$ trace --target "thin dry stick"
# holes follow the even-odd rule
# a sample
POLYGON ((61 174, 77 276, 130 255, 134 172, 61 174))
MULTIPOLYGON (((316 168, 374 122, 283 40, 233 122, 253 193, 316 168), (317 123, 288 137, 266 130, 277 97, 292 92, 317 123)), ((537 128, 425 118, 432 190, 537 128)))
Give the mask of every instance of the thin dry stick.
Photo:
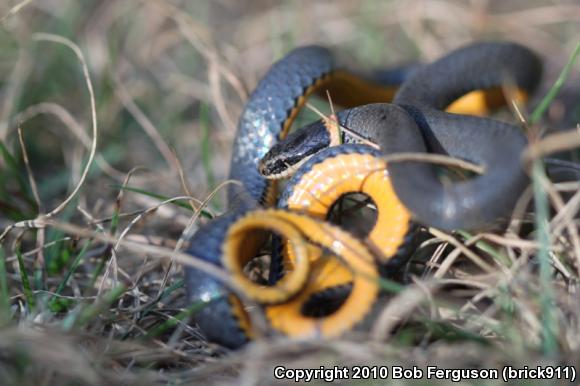
MULTIPOLYGON (((181 186, 185 194, 189 196, 193 196, 189 182, 185 175, 182 165, 174 150, 173 155, 175 164, 177 168, 181 186)), ((203 201, 197 199, 189 201, 192 209, 194 212, 198 209, 196 205, 198 202, 201 206, 203 201)), ((210 212, 213 215, 214 214, 210 212)))
POLYGON ((34 175, 31 167, 26 149, 23 138, 21 126, 19 125, 17 130, 19 142, 22 153, 23 159, 28 177, 28 179, 32 192, 36 204, 37 204, 39 215, 42 215, 43 211, 43 207, 38 190, 34 175))
MULTIPOLYGON (((119 246, 122 240, 136 223, 141 220, 144 216, 157 210, 158 208, 175 201, 182 200, 190 198, 186 196, 177 196, 163 201, 152 207, 147 209, 134 218, 123 230, 120 234, 115 244, 111 250, 111 258, 108 264, 99 288, 99 295, 102 291, 103 287, 109 272, 110 266, 112 265, 116 267, 117 263, 116 253, 119 246)), ((118 279, 114 278, 115 286, 118 279)))
MULTIPOLYGON (((179 251, 182 247, 186 240, 190 237, 193 232, 194 226, 201 212, 208 204, 219 191, 225 187, 230 184, 239 184, 239 182, 234 180, 226 180, 216 187, 208 196, 202 203, 200 206, 191 217, 188 224, 180 236, 175 246, 174 251, 179 251)), ((165 273, 161 284, 158 291, 157 297, 161 296, 161 295, 164 290, 166 285, 173 266, 173 258, 171 258, 169 265, 165 273)))
POLYGON ((574 149, 575 148, 580 147, 580 131, 576 130, 569 130, 563 132, 552 134, 530 144, 524 152, 522 158, 527 166, 535 159, 557 152, 574 149))
POLYGON ((92 132, 92 141, 89 156, 84 170, 78 183, 71 194, 59 205, 53 210, 46 214, 46 217, 52 217, 61 212, 76 195, 82 186, 87 176, 94 159, 96 151, 98 130, 97 127, 97 121, 95 97, 92 83, 90 79, 89 70, 83 55, 79 47, 69 39, 57 35, 45 33, 38 33, 33 35, 33 39, 39 41, 46 41, 61 44, 71 49, 75 54, 81 64, 84 77, 90 97, 92 132))
MULTIPOLYGON (((21 149, 24 162, 33 196, 38 208, 38 216, 42 216, 44 212, 44 207, 42 204, 35 179, 30 164, 20 125, 19 125, 17 130, 19 142, 21 149)), ((38 251, 37 258, 35 262, 35 267, 41 269, 44 265, 44 250, 42 246, 45 242, 45 234, 44 229, 39 229, 37 233, 36 244, 38 251)))
MULTIPOLYGON (((554 152, 572 149, 580 146, 580 130, 567 132, 554 134, 542 139, 534 138, 540 135, 537 131, 532 131, 525 117, 520 110, 520 106, 514 102, 510 106, 520 121, 521 126, 531 135, 533 140, 524 151, 522 155, 522 161, 526 169, 529 171, 534 160, 546 155, 554 152)), ((538 178, 542 186, 546 191, 555 207, 560 211, 564 210, 564 203, 561 197, 550 182, 541 174, 538 178)), ((577 261, 577 272, 580 273, 580 239, 577 228, 572 223, 572 217, 568 216, 565 223, 574 247, 577 261)))
POLYGON ((551 221, 551 226, 555 234, 559 234, 561 232, 561 228, 565 226, 567 221, 573 221, 573 219, 580 207, 580 189, 574 195, 565 205, 553 218, 551 221))
POLYGON ((523 222, 523 219, 529 205, 533 197, 533 191, 531 187, 532 186, 528 186, 521 195, 516 204, 512 213, 511 220, 507 230, 506 231, 507 234, 518 235, 523 222))
MULTIPOLYGON (((412 276, 411 279, 415 285, 423 291, 429 304, 430 311, 430 315, 431 319, 437 319, 440 315, 438 308, 434 300, 434 294, 435 290, 433 288, 429 288, 424 281, 419 280, 416 276, 412 276)), ((439 286, 439 281, 437 281, 437 286, 439 286)))
POLYGON ((223 76, 238 94, 243 102, 247 97, 247 93, 241 82, 228 67, 223 64, 223 59, 219 57, 218 53, 215 49, 209 48, 212 46, 207 42, 203 42, 201 38, 189 26, 192 21, 191 17, 176 7, 169 6, 164 8, 170 9, 169 17, 174 20, 177 25, 178 29, 188 42, 204 56, 208 63, 208 76, 210 84, 210 91, 220 117, 226 126, 232 131, 236 126, 235 121, 231 116, 229 108, 227 108, 221 87, 221 76, 223 76))
POLYGON ((137 166, 138 167, 133 167, 126 175, 123 181, 121 188, 118 193, 115 202, 115 209, 114 207, 115 212, 120 213, 121 211, 122 201, 124 196, 125 190, 131 178, 137 171, 144 170, 145 168, 137 166))
POLYGON ((445 275, 451 267, 453 264, 461 254, 462 253, 461 249, 457 248, 456 248, 448 254, 443 260, 440 264, 437 270, 434 274, 433 277, 439 279, 445 276, 445 275))
MULTIPOLYGON (((22 256, 25 257, 31 256, 38 253, 39 250, 48 248, 59 243, 72 240, 72 237, 67 236, 65 237, 51 241, 42 245, 43 246, 38 246, 33 249, 21 253, 22 256)), ((6 257, 6 262, 11 262, 17 259, 17 255, 15 254, 10 256, 6 257)))
POLYGON ((29 50, 23 48, 19 50, 19 55, 11 73, 6 78, 8 81, 8 85, 3 91, 3 100, 0 107, 0 140, 4 141, 7 139, 9 131, 9 118, 13 110, 16 101, 20 100, 21 93, 27 76, 30 72, 32 66, 32 62, 29 50))
POLYGON ((554 184, 554 186, 558 192, 577 192, 580 188, 580 181, 569 181, 565 182, 561 182, 554 184))
MULTIPOLYGON (((117 254, 115 248, 111 248, 111 257, 108 262, 104 273, 98 289, 98 297, 101 293, 104 285, 108 277, 112 266, 113 270, 113 287, 116 287, 118 282, 118 263, 117 254)), ((114 211, 118 213, 121 211, 122 200, 124 195, 125 189, 134 173, 143 168, 139 167, 133 167, 127 174, 119 191, 115 201, 115 206, 114 211)), ((101 225, 97 224, 98 229, 104 232, 104 229, 101 225)), ((94 219, 91 215, 90 222, 94 224, 94 219)), ((143 214, 144 212, 140 213, 143 214)))
POLYGON ((393 299, 389 303, 381 312, 372 328, 371 333, 372 340, 378 342, 384 342, 389 335, 391 331, 400 321, 404 316, 408 315, 420 304, 431 296, 430 293, 437 289, 439 284, 433 282, 429 282, 422 286, 414 285, 408 288, 393 299), (425 291, 426 287, 429 290, 425 291))
MULTIPOLYGON (((521 239, 514 236, 507 237, 491 233, 480 233, 475 236, 469 239, 465 244, 469 246, 474 244, 478 241, 482 239, 488 240, 505 247, 512 247, 521 249, 532 250, 536 250, 541 247, 537 241, 527 240, 521 239)), ((558 252, 562 252, 562 249, 555 246, 550 246, 551 250, 558 252)))
POLYGON ((523 113, 523 107, 517 97, 517 87, 513 78, 508 76, 502 84, 502 92, 506 101, 508 101, 508 105, 511 111, 515 116, 518 121, 522 127, 526 128, 528 125, 524 114, 523 113))
POLYGON ((580 6, 571 4, 558 4, 554 3, 553 5, 541 6, 525 9, 509 12, 503 12, 492 16, 497 22, 499 24, 505 23, 524 24, 528 26, 535 26, 556 23, 561 23, 567 21, 577 21, 580 17, 580 6))
POLYGON ((402 162, 409 161, 429 163, 460 168, 464 170, 473 172, 480 175, 485 173, 485 168, 482 166, 474 164, 470 162, 441 154, 423 153, 401 152, 385 156, 384 159, 387 163, 392 162, 402 162))
MULTIPOLYGON (((466 161, 452 157, 440 154, 403 152, 391 154, 384 157, 386 162, 400 162, 411 161, 435 164, 460 168, 464 170, 473 172, 480 175, 485 173, 485 167, 466 161)), ((326 122, 331 122, 337 125, 343 131, 347 133, 354 138, 364 144, 379 149, 378 145, 370 140, 361 136, 349 128, 340 125, 334 114, 329 117, 325 116, 319 109, 307 102, 305 106, 318 115, 326 122)))
POLYGON ((15 5, 1 18, 0 17, 0 22, 3 22, 8 18, 16 14, 22 10, 27 5, 33 1, 31 0, 24 0, 19 3, 15 5))
POLYGON ((334 124, 337 125, 340 130, 347 133, 354 138, 364 144, 372 147, 378 149, 379 147, 377 144, 361 136, 357 133, 348 128, 341 126, 333 112, 333 115, 329 117, 325 115, 317 108, 313 105, 307 102, 305 105, 306 107, 315 113, 324 121, 326 125, 334 124))
MULTIPOLYGON (((340 132, 340 127, 332 100, 330 93, 327 89, 326 93, 328 101, 331 111, 330 119, 324 119, 324 121, 328 128, 330 126, 332 131, 338 133, 340 132), (334 123, 334 125, 331 124, 334 123)), ((314 111, 316 111, 314 106, 307 104, 309 108, 310 108, 314 111)))
MULTIPOLYGON (((425 269, 421 276, 424 279, 431 276, 431 272, 437 267, 441 267, 441 264, 437 262, 440 260, 444 253, 444 252, 448 245, 448 243, 442 242, 436 238, 428 239, 428 242, 423 243, 420 248, 431 244, 440 243, 435 250, 431 255, 429 259, 425 264, 425 269)), ((449 258, 449 256, 446 257, 449 258)))
POLYGON ((459 241, 453 237, 437 229, 430 227, 428 229, 430 233, 439 238, 453 245, 458 248, 473 262, 481 268, 489 273, 496 272, 493 268, 459 241))
MULTIPOLYGON (((80 140, 87 150, 90 150, 91 146, 91 139, 89 138, 81 124, 71 115, 71 113, 62 106, 56 103, 50 102, 43 102, 29 106, 23 111, 17 114, 14 120, 18 122, 25 122, 41 114, 49 114, 56 117, 80 140)), ((125 177, 126 174, 112 167, 100 154, 96 154, 95 161, 106 174, 115 179, 122 181, 125 177)))
POLYGON ((209 61, 213 61, 221 73, 236 92, 241 101, 245 101, 248 96, 248 92, 242 82, 229 67, 224 64, 224 60, 220 60, 219 56, 214 44, 209 41, 209 32, 202 36, 201 30, 195 20, 187 13, 177 7, 167 3, 164 3, 161 9, 164 12, 170 9, 169 17, 175 21, 181 27, 187 27, 189 28, 181 30, 183 36, 209 61))
MULTIPOLYGON (((113 287, 116 287, 118 282, 118 267, 117 262, 116 255, 113 250, 113 256, 112 261, 114 258, 114 280, 113 287)), ((88 221, 90 224, 94 220, 93 216, 87 211, 83 208, 77 205, 77 209, 88 221)), ((103 284, 108 276, 109 270, 111 265, 109 264, 106 271, 100 284, 99 287, 96 298, 99 299, 100 297, 103 284)), ((97 223, 96 226, 97 230, 102 233, 105 233, 105 230, 103 226, 97 223)))
POLYGON ((561 273, 567 280, 571 280, 573 277, 572 273, 568 269, 562 262, 557 254, 556 255, 553 251, 549 251, 549 255, 550 255, 552 259, 552 263, 555 269, 561 273))
POLYGON ((121 81, 118 75, 114 77, 116 86, 115 91, 121 102, 127 110, 139 124, 153 142, 160 153, 164 158, 168 166, 172 169, 173 163, 173 153, 155 126, 142 110, 138 107, 133 98, 121 81))
POLYGON ((81 64, 84 77, 90 98, 92 129, 92 135, 93 135, 89 157, 82 175, 74 189, 64 201, 51 211, 45 215, 41 215, 32 220, 21 221, 8 226, 0 235, 1 242, 11 230, 15 228, 41 228, 45 226, 46 220, 58 214, 69 204, 79 191, 83 184, 87 176, 94 159, 96 151, 98 134, 95 97, 91 80, 89 74, 88 67, 81 50, 77 45, 68 39, 61 36, 45 33, 38 33, 33 35, 33 39, 37 41, 46 41, 61 44, 67 47, 73 51, 81 64))
POLYGON ((166 259, 173 254, 175 261, 195 268, 201 270, 222 281, 231 288, 237 292, 240 296, 244 297, 243 291, 235 286, 229 279, 229 274, 215 265, 186 253, 180 252, 175 252, 171 249, 164 247, 127 240, 118 241, 118 239, 107 233, 98 233, 93 230, 88 229, 71 224, 61 222, 49 218, 40 220, 42 226, 50 226, 76 236, 86 238, 91 238, 110 245, 117 245, 118 248, 124 248, 130 251, 139 253, 141 255, 146 253, 159 258, 166 259))
MULTIPOLYGON (((132 217, 136 215, 138 215, 144 211, 143 209, 135 210, 135 211, 119 213, 118 216, 120 218, 132 217)), ((107 216, 109 217, 98 218, 94 219, 89 225, 108 222, 112 221, 113 217, 114 216, 107 216)), ((191 202, 191 201, 195 202, 199 205, 201 205, 202 201, 196 198, 189 196, 190 197, 191 197, 189 201, 191 202)), ((214 214, 210 212, 210 213, 213 217, 214 214)), ((205 210, 209 212, 208 208, 205 210)))
POLYGON ((208 77, 210 88, 210 93, 216 109, 220 117, 229 131, 234 132, 236 125, 235 120, 231 114, 231 109, 228 108, 222 89, 220 73, 217 67, 216 62, 217 59, 213 59, 208 62, 209 67, 208 70, 208 77))
POLYGON ((475 306, 481 299, 488 298, 492 298, 497 291, 497 287, 495 284, 494 286, 484 289, 476 294, 471 298, 467 300, 465 304, 460 308, 460 313, 466 312, 470 308, 477 312, 481 311, 475 306))
MULTIPOLYGON (((570 236, 570 238, 574 247, 574 255, 576 258, 576 269, 578 274, 580 275, 580 239, 577 228, 573 222, 573 216, 567 216, 565 219, 566 228, 570 236)), ((556 190, 551 182, 543 175, 539 176, 539 180, 542 186, 547 192, 551 202, 558 211, 563 211, 565 207, 563 199, 559 193, 556 190)), ((550 237, 553 238, 553 230, 552 228, 550 237)))

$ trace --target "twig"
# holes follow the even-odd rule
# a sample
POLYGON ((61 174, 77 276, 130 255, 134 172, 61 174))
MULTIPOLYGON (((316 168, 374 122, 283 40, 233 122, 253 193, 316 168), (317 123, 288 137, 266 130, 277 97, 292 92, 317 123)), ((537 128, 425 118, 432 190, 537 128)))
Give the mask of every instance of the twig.
POLYGON ((92 131, 92 139, 90 153, 84 170, 76 186, 67 198, 53 210, 46 214, 46 217, 52 217, 61 212, 76 195, 82 186, 87 176, 94 159, 96 151, 98 130, 97 127, 97 121, 95 97, 92 83, 90 77, 88 67, 84 58, 83 54, 78 46, 70 40, 64 37, 52 34, 44 33, 37 33, 33 35, 33 39, 39 41, 46 41, 61 44, 71 49, 80 61, 87 88, 90 96, 92 131))
POLYGON ((164 158, 168 166, 172 169, 174 156, 171 150, 155 126, 142 110, 135 102, 133 98, 121 81, 118 75, 114 77, 116 86, 115 91, 121 102, 127 110, 139 124, 143 128, 145 132, 153 142, 160 153, 164 158))
POLYGON ((481 268, 489 273, 496 271, 490 265, 483 261, 483 260, 455 238, 445 233, 434 228, 430 227, 429 232, 435 236, 453 245, 458 248, 473 262, 481 268))

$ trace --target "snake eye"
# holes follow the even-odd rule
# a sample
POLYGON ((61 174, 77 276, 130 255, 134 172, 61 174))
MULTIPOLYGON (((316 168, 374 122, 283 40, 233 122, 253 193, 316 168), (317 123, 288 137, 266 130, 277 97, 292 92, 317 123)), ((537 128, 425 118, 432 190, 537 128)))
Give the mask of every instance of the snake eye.
POLYGON ((294 173, 301 164, 309 157, 331 145, 331 136, 327 128, 320 120, 291 133, 288 137, 273 146, 263 158, 259 161, 258 170, 261 175, 267 178, 279 178, 286 177, 294 173))
POLYGON ((266 176, 270 173, 268 173, 269 169, 268 166, 264 160, 261 160, 258 165, 258 170, 261 176, 266 176))
POLYGON ((269 179, 273 179, 285 177, 288 173, 288 169, 293 166, 286 162, 286 158, 283 153, 281 154, 277 153, 278 149, 273 147, 272 150, 265 155, 258 163, 258 172, 264 177, 269 179))

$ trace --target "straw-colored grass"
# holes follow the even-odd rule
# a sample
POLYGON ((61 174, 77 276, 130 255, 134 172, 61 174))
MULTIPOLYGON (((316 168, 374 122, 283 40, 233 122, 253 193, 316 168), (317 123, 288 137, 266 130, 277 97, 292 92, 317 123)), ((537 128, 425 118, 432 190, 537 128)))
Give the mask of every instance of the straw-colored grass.
MULTIPOLYGON (((439 366, 443 368, 555 365, 580 365, 580 302, 576 293, 580 270, 580 182, 552 183, 543 174, 541 158, 556 153, 578 160, 580 105, 579 65, 571 60, 578 46, 580 7, 576 1, 478 1, 442 0, 380 1, 272 1, 6 0, 0 3, 0 328, 0 385, 58 385, 295 384, 290 380, 275 381, 274 367, 301 368, 366 365, 439 366), (183 252, 189 237, 207 219, 224 211, 227 174, 236 121, 251 90, 272 62, 297 45, 317 42, 335 49, 342 61, 362 70, 417 60, 429 61, 468 41, 498 37, 518 41, 540 52, 546 63, 545 80, 537 97, 528 107, 514 107, 502 117, 527 127, 531 142, 524 158, 534 185, 523 195, 506 232, 471 234, 426 229, 411 261, 397 278, 381 284, 390 293, 367 324, 337 340, 292 341, 275 335, 257 320, 264 337, 233 353, 206 341, 189 319, 204 304, 188 304, 183 285, 183 266, 190 265, 229 282, 227 272, 183 252)), ((303 112, 299 122, 335 114, 330 102, 322 100, 303 112)), ((438 162, 479 172, 473 165, 444 157, 406 155, 427 162, 438 162)), ((387 381, 350 380, 343 383, 382 384, 387 381)))

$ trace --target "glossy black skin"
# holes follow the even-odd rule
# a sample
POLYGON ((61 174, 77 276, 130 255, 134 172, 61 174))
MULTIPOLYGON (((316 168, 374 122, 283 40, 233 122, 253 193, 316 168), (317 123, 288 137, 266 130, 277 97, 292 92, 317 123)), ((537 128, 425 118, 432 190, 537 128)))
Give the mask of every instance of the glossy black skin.
MULTIPOLYGON (((208 340, 220 343, 226 347, 235 348, 245 344, 248 339, 240 327, 232 311, 229 303, 227 287, 221 282, 204 272, 190 267, 185 267, 185 274, 187 293, 188 297, 192 303, 201 302, 209 302, 201 310, 195 313, 194 319, 205 335, 208 340)), ((221 266, 222 245, 228 228, 242 213, 237 211, 226 215, 218 217, 199 229, 192 239, 188 252, 194 256, 217 265, 221 266)))
POLYGON ((279 141, 283 126, 299 99, 314 82, 332 71, 335 67, 334 58, 328 50, 322 47, 310 46, 296 49, 271 67, 260 82, 251 96, 240 118, 234 143, 229 178, 242 182, 242 187, 233 185, 228 189, 228 199, 230 208, 239 206, 239 195, 248 193, 249 199, 254 201, 253 205, 262 204, 269 184, 266 180, 258 171, 257 166, 260 159, 265 155, 267 151, 279 141))
MULTIPOLYGON (((431 152, 444 154, 470 161, 485 168, 485 174, 463 181, 444 185, 438 178, 434 167, 426 163, 410 162, 390 163, 389 169, 397 195, 419 223, 447 230, 461 229, 472 230, 490 229, 508 218, 517 200, 528 183, 520 158, 527 141, 521 129, 516 126, 486 118, 447 113, 443 111, 450 103, 471 91, 501 86, 506 80, 506 75, 519 88, 532 94, 541 76, 541 63, 537 56, 526 48, 513 43, 478 43, 455 51, 433 63, 417 70, 403 84, 394 101, 398 106, 385 104, 367 105, 343 111, 338 115, 341 125, 378 144, 385 155, 401 152, 431 152)), ((277 148, 281 153, 286 151, 283 141, 277 148)), ((316 136, 320 140, 315 146, 322 147, 322 136, 316 136)), ((293 148, 300 146, 294 142, 293 148)))
POLYGON ((515 202, 527 185, 527 178, 521 166, 520 157, 526 145, 526 139, 518 127, 489 119, 460 115, 433 113, 429 110, 421 111, 431 130, 426 136, 411 115, 401 107, 394 105, 378 104, 364 106, 347 111, 340 123, 356 131, 361 130, 368 132, 376 129, 376 141, 385 156, 401 152, 422 153, 442 145, 441 152, 454 157, 468 160, 484 167, 485 173, 465 181, 445 183, 438 178, 435 168, 430 163, 408 162, 393 162, 389 164, 389 171, 395 192, 419 223, 447 230, 461 229, 476 230, 490 228, 509 215, 515 202))
POLYGON ((537 86, 542 74, 542 62, 536 54, 527 48, 516 43, 506 42, 484 42, 469 45, 456 50, 429 65, 419 68, 403 83, 394 100, 395 104, 443 110, 452 102, 471 91, 499 87, 505 84, 512 84, 531 93, 537 86))
MULTIPOLYGON (((416 71, 413 75, 401 88, 393 101, 409 112, 419 126, 429 151, 445 154, 470 161, 485 167, 484 175, 450 186, 445 186, 439 182, 433 171, 423 165, 393 164, 391 170, 395 190, 404 203, 415 215, 420 222, 447 230, 459 229, 478 230, 493 227, 499 220, 508 218, 516 202, 527 185, 528 179, 522 167, 521 156, 527 142, 521 128, 489 119, 451 114, 441 111, 459 97, 473 90, 500 86, 509 81, 530 94, 534 91, 541 77, 542 67, 540 59, 528 49, 515 43, 481 43, 457 50, 432 64, 416 71)), ((390 140, 382 133, 381 145, 390 140)))
POLYGON ((570 161, 560 159, 552 158, 545 158, 544 162, 548 175, 552 181, 556 182, 575 181, 580 181, 580 164, 570 161))

